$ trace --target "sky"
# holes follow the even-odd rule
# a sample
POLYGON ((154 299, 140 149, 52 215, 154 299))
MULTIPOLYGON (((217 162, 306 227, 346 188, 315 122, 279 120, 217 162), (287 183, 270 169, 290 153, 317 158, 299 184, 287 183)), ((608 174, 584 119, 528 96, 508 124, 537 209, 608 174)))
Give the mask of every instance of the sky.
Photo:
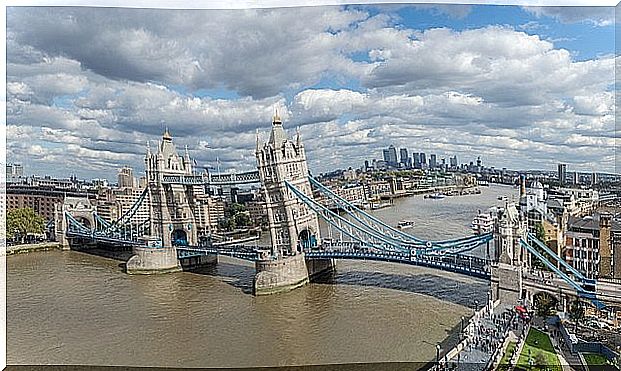
POLYGON ((186 145, 200 166, 220 167, 221 171, 246 171, 257 167, 254 155, 257 129, 263 142, 267 139, 275 109, 292 137, 298 127, 306 148, 310 170, 316 173, 362 165, 365 160, 379 159, 390 144, 416 152, 436 153, 439 159, 457 155, 459 162, 470 162, 480 156, 484 165, 517 169, 555 169, 557 162, 568 163, 568 170, 614 172, 614 7, 531 7, 484 5, 400 5, 333 6, 232 10, 190 10, 66 7, 7 7, 7 162, 23 163, 27 174, 115 179, 119 167, 127 165, 142 173, 147 140, 154 146, 167 126, 180 150, 186 145))

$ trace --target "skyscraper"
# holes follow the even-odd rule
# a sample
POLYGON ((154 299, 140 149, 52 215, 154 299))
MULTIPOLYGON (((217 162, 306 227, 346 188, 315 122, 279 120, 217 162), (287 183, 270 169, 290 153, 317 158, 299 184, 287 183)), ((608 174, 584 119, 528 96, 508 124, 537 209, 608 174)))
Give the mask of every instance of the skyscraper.
POLYGON ((450 168, 456 168, 458 164, 457 163, 457 157, 455 156, 449 158, 449 164, 450 168))
POLYGON ((421 168, 426 168, 427 166, 426 154, 422 152, 420 154, 420 158, 421 168))
POLYGON ((400 151, 400 163, 402 163, 404 167, 408 167, 408 153, 407 148, 401 148, 400 151))
POLYGON ((385 163, 389 163, 390 161, 390 153, 389 149, 383 149, 383 159, 385 163))
POLYGON ((431 169, 433 169, 437 167, 437 159, 436 154, 430 154, 429 167, 431 169))
POLYGON ((389 166, 397 167, 398 163, 396 148, 395 149, 394 145, 390 145, 388 149, 389 157, 389 162, 388 160, 389 166))
POLYGON ((564 186, 566 181, 566 164, 559 163, 558 166, 558 178, 559 184, 560 186, 564 186))
POLYGON ((413 154, 413 167, 416 169, 420 169, 421 167, 421 163, 420 154, 415 152, 413 154))

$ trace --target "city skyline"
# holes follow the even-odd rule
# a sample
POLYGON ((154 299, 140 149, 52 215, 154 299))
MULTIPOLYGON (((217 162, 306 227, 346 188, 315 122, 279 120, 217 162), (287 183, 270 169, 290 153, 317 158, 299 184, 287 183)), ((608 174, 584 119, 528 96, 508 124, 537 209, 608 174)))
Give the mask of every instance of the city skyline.
POLYGON ((265 136, 276 108, 291 136, 297 126, 306 140, 310 168, 317 172, 357 166, 389 145, 429 153, 457 155, 462 162, 485 152, 485 163, 500 168, 554 170, 559 161, 578 171, 614 172, 613 71, 614 37, 614 8, 583 8, 579 16, 569 8, 524 8, 512 6, 437 6, 327 6, 310 8, 190 12, 135 9, 62 8, 9 8, 7 14, 7 162, 23 162, 28 172, 62 177, 69 166, 82 178, 100 178, 103 172, 114 177, 120 164, 143 170, 146 141, 159 139, 164 127, 169 127, 179 146, 187 145, 199 164, 215 166, 217 157, 223 171, 255 168, 254 147, 256 129, 265 136), (231 40, 232 31, 240 32, 240 39, 231 40), (302 16, 308 24, 296 24, 302 16))

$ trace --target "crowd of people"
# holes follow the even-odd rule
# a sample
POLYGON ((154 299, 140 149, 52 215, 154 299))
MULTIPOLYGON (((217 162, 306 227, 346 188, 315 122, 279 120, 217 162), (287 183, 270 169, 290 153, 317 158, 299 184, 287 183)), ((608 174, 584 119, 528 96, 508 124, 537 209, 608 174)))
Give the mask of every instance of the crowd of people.
POLYGON ((488 369, 493 361, 501 350, 506 337, 510 331, 521 337, 525 336, 524 332, 528 322, 528 318, 518 315, 512 307, 500 306, 491 311, 484 311, 475 313, 467 327, 463 330, 461 334, 463 342, 463 348, 458 352, 456 356, 449 360, 444 360, 437 365, 436 370, 461 370, 466 371, 473 370, 483 370, 488 369))

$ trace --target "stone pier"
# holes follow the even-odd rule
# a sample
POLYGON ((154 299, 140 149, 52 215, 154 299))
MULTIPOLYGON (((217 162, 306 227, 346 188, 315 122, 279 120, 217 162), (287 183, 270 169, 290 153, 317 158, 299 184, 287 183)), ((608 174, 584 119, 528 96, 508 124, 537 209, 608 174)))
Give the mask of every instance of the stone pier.
POLYGON ((162 273, 177 272, 183 270, 177 257, 177 253, 175 247, 141 247, 135 246, 133 249, 133 256, 126 262, 126 272, 129 274, 157 274, 162 273))
POLYGON ((218 263, 218 256, 214 254, 209 254, 205 255, 184 257, 179 258, 181 266, 184 271, 190 271, 202 267, 206 265, 214 265, 218 263))
POLYGON ((307 284, 311 278, 334 270, 335 266, 333 259, 313 260, 306 260, 303 253, 288 257, 284 257, 276 260, 265 260, 256 262, 256 267, 257 273, 254 280, 253 291, 255 295, 266 295, 289 291, 307 284))

